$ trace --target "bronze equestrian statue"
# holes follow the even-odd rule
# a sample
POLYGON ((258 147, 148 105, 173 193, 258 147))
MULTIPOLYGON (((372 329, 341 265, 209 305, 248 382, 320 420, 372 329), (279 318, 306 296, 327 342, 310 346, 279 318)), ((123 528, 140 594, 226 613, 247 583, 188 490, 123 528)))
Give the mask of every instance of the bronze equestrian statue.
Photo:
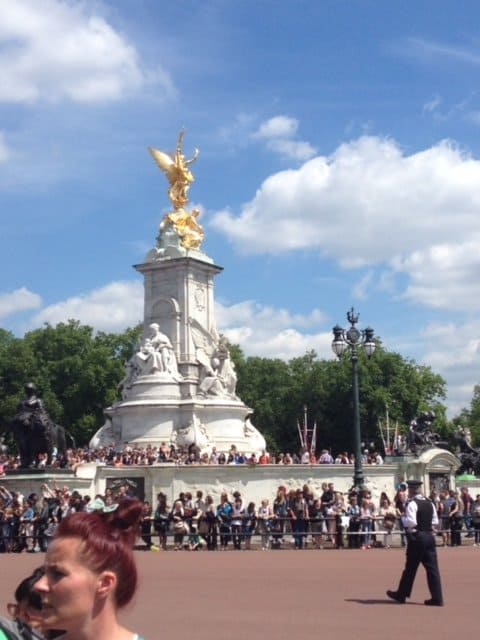
POLYGON ((30 382, 25 385, 26 396, 19 405, 10 427, 19 450, 21 468, 28 468, 37 467, 39 460, 39 454, 46 454, 47 458, 46 462, 47 466, 51 465, 53 453, 56 447, 58 456, 65 456, 67 448, 67 435, 72 441, 72 446, 74 446, 73 440, 63 427, 53 422, 45 408, 42 401, 37 395, 36 386, 30 382))
POLYGON ((416 455, 429 448, 436 447, 445 449, 448 448, 447 442, 441 440, 441 436, 433 430, 432 426, 437 417, 433 411, 427 411, 422 413, 410 422, 407 440, 407 445, 409 450, 416 455))

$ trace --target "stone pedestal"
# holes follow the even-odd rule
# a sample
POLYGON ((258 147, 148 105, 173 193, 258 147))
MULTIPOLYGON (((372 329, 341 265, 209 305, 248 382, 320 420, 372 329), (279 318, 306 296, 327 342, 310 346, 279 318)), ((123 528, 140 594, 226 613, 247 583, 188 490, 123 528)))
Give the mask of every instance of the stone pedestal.
POLYGON ((202 452, 209 452, 213 446, 219 451, 229 451, 233 444, 240 452, 258 453, 265 448, 265 440, 249 421, 251 411, 235 393, 236 375, 226 344, 216 330, 214 306, 214 277, 223 270, 200 251, 187 251, 169 247, 167 251, 151 250, 145 262, 135 267, 144 277, 144 335, 141 348, 127 365, 127 374, 123 382, 122 400, 105 410, 107 422, 92 440, 92 446, 132 443, 157 446, 164 442, 186 449, 193 446, 202 452))
POLYGON ((214 301, 214 277, 224 269, 208 261, 199 259, 203 255, 196 251, 197 258, 186 257, 166 258, 134 266, 144 277, 144 324, 146 329, 151 323, 158 323, 165 334, 170 338, 177 356, 180 372, 188 379, 195 376, 197 361, 189 320, 194 319, 208 331, 215 326, 214 301))

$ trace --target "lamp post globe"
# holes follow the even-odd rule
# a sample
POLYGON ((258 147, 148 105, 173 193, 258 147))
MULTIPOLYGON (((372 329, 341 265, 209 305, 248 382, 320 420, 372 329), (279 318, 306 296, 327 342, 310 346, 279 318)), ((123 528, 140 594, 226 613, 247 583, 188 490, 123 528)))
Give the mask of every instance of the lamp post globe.
POLYGON ((363 330, 359 330, 356 326, 359 316, 352 307, 347 314, 347 319, 351 326, 346 330, 337 325, 332 329, 334 337, 332 344, 332 350, 339 359, 349 350, 352 366, 352 388, 353 410, 354 452, 355 458, 354 465, 353 488, 355 492, 359 493, 365 488, 365 480, 363 470, 361 433, 359 392, 358 373, 358 348, 364 348, 367 357, 371 357, 375 351, 376 345, 374 337, 374 330, 369 327, 363 330))

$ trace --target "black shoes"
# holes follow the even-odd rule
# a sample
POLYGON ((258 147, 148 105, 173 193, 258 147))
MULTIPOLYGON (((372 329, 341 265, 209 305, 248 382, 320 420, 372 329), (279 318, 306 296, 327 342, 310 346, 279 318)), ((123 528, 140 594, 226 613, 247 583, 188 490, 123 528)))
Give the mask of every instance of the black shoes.
MULTIPOLYGON (((406 598, 401 596, 397 591, 387 590, 386 595, 393 600, 394 600, 400 604, 405 604, 406 598)), ((443 606, 443 602, 432 598, 424 601, 425 606, 439 606, 439 607, 443 606)))
POLYGON ((396 591, 387 590, 386 595, 390 598, 396 601, 401 604, 405 604, 405 597, 400 596, 396 591))

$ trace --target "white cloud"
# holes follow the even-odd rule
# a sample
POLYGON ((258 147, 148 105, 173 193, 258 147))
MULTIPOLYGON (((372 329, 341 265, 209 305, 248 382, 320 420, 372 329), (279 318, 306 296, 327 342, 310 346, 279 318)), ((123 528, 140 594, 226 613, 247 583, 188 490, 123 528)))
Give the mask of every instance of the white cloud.
POLYGON ((466 115, 466 119, 476 125, 480 125, 480 111, 476 110, 470 112, 466 115))
POLYGON ((212 217, 212 226, 225 234, 240 252, 278 254, 289 251, 314 250, 335 260, 345 268, 391 265, 394 272, 405 273, 414 280, 405 295, 436 307, 467 300, 467 289, 480 300, 480 279, 478 275, 478 249, 480 241, 480 161, 473 159, 446 141, 408 156, 393 140, 365 136, 342 145, 329 157, 316 157, 296 169, 279 172, 266 179, 252 200, 245 205, 238 215, 228 211, 220 211, 212 217), (427 296, 421 286, 424 280, 429 291, 427 296))
POLYGON ((390 270, 386 270, 379 273, 378 280, 376 284, 378 291, 387 293, 391 295, 395 294, 397 290, 397 285, 395 277, 395 273, 390 270))
POLYGON ((437 95, 429 101, 426 102, 423 106, 423 111, 425 112, 429 112, 429 113, 433 112, 439 107, 442 102, 442 99, 437 95))
POLYGON ((421 334, 425 345, 425 351, 422 360, 448 381, 448 400, 449 414, 453 416, 459 413, 462 408, 468 408, 473 394, 474 386, 480 382, 480 322, 476 320, 470 320, 461 324, 447 323, 437 323, 428 325, 421 334))
POLYGON ((256 133, 253 134, 253 137, 261 139, 284 138, 291 138, 297 133, 298 127, 298 120, 287 116, 275 116, 264 122, 260 125, 256 133))
POLYGON ((231 327, 239 322, 244 323, 254 318, 257 325, 261 322, 264 328, 271 329, 273 323, 278 328, 286 328, 291 325, 306 328, 313 326, 317 326, 325 321, 325 315, 320 310, 314 309, 309 315, 293 314, 288 309, 278 309, 271 306, 265 306, 252 301, 245 301, 230 306, 226 306, 219 302, 216 303, 216 314, 217 322, 220 326, 227 327, 231 327))
POLYGON ((9 159, 10 155, 10 151, 5 141, 3 132, 0 131, 0 164, 5 162, 9 159))
POLYGON ((242 148, 250 143, 251 131, 256 119, 256 115, 249 113, 238 113, 233 122, 228 124, 223 124, 217 131, 216 136, 223 151, 230 151, 237 148, 242 148))
MULTIPOLYGON (((136 91, 153 78, 141 68, 137 50, 101 16, 92 13, 85 2, 66 2, 58 0, 0 0, 0 102, 31 103, 41 100, 54 101, 66 99, 79 102, 95 102, 117 100, 129 93, 136 91)), ((154 80, 163 83, 165 90, 171 90, 171 83, 166 73, 159 69, 154 80)))
POLYGON ((294 139, 298 129, 298 120, 290 117, 281 115, 273 117, 268 120, 261 123, 258 130, 250 136, 254 139, 265 141, 267 148, 278 154, 290 159, 298 161, 305 161, 315 155, 316 149, 307 142, 294 139))
POLYGON ((332 357, 330 346, 332 340, 331 331, 314 333, 304 332, 308 328, 321 326, 325 321, 325 316, 320 310, 315 309, 307 315, 292 314, 287 310, 266 306, 250 301, 246 301, 230 306, 226 306, 216 302, 216 314, 218 330, 225 334, 232 343, 240 345, 246 355, 253 355, 263 357, 289 359, 301 356, 313 349, 322 357, 332 357))
POLYGON ((41 303, 41 296, 30 291, 24 287, 9 293, 0 294, 0 318, 4 318, 11 315, 24 311, 34 309, 40 307, 41 303))
POLYGON ((425 61, 440 62, 451 60, 455 62, 470 64, 476 66, 480 65, 480 55, 477 47, 469 49, 464 46, 460 46, 443 43, 425 39, 412 37, 407 39, 405 45, 403 52, 418 59, 425 61))
POLYGON ((304 161, 309 159, 316 154, 316 149, 309 144, 308 142, 285 139, 278 139, 276 140, 270 140, 267 145, 269 149, 283 156, 296 161, 304 161))
POLYGON ((452 244, 435 245, 423 251, 414 252, 404 259, 398 258, 393 261, 393 265, 396 271, 407 274, 410 281, 402 297, 436 308, 452 309, 452 303, 457 310, 472 310, 480 308, 480 237, 469 241, 452 244))
POLYGON ((470 123, 478 124, 477 110, 475 109, 476 97, 475 91, 471 94, 459 101, 449 104, 445 103, 443 99, 437 96, 430 101, 423 105, 423 114, 428 114, 438 123, 444 123, 448 121, 466 121, 470 123))
POLYGON ((353 297, 360 300, 366 300, 369 296, 369 291, 373 290, 372 284, 374 276, 374 271, 370 269, 367 272, 353 288, 352 293, 353 297))
POLYGON ((32 319, 31 325, 35 327, 47 323, 54 325, 60 322, 66 322, 71 319, 79 320, 83 324, 92 326, 97 330, 112 332, 122 331, 137 324, 143 320, 143 299, 144 293, 142 283, 134 281, 126 281, 122 282, 114 282, 86 294, 72 297, 64 301, 45 307, 32 319))

